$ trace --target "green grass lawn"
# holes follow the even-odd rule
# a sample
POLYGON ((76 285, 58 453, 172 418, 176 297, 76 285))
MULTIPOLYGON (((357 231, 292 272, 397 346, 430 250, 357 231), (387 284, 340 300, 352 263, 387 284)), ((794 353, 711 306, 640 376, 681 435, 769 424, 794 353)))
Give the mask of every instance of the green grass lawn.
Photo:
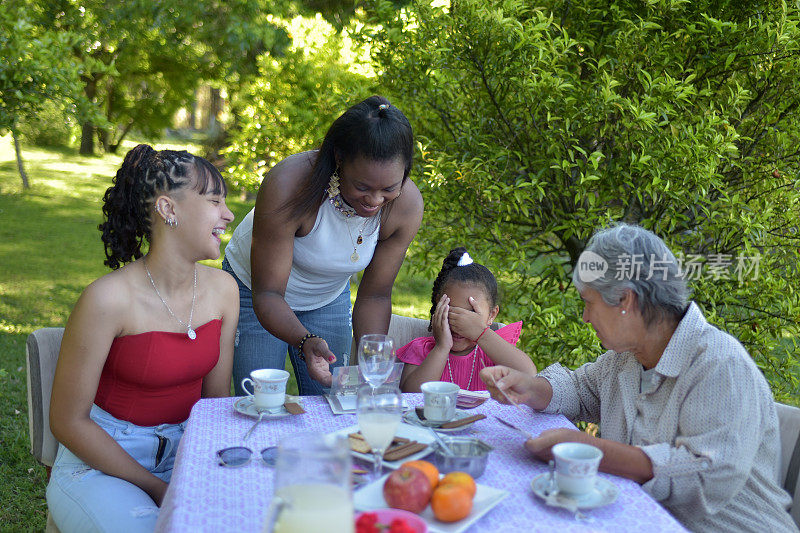
MULTIPOLYGON (((0 137, 0 284, 0 502, 0 531, 40 531, 44 529, 46 516, 45 490, 46 470, 36 463, 29 451, 26 391, 25 342, 28 334, 40 327, 64 325, 71 309, 84 287, 109 270, 103 265, 104 255, 97 225, 102 221, 101 210, 102 197, 125 153, 97 157, 81 157, 71 150, 53 150, 24 147, 24 157, 32 188, 23 192, 17 171, 10 137, 0 137)), ((395 286, 394 313, 425 317, 429 310, 430 282, 414 280, 404 267, 395 286)), ((244 202, 230 196, 228 203, 239 222, 252 206, 252 202, 244 202)), ((161 143, 158 148, 175 147, 161 143)))

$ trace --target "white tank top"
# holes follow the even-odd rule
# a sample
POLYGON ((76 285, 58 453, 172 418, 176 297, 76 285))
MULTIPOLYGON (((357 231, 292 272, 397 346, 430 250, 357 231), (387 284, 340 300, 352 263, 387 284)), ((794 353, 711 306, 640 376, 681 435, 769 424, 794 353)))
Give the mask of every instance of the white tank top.
MULTIPOLYGON (((351 275, 366 268, 372 259, 378 239, 380 227, 380 214, 367 218, 356 216, 349 218, 335 209, 326 198, 319 208, 314 226, 307 236, 294 238, 294 245, 292 265, 285 293, 285 299, 291 309, 298 311, 317 309, 326 305, 338 297, 348 284, 351 275), (359 259, 353 261, 354 247, 359 259), (362 243, 356 244, 361 231, 362 243)), ((237 227, 225 249, 225 256, 237 277, 248 287, 252 289, 250 256, 254 209, 248 213, 237 227)))

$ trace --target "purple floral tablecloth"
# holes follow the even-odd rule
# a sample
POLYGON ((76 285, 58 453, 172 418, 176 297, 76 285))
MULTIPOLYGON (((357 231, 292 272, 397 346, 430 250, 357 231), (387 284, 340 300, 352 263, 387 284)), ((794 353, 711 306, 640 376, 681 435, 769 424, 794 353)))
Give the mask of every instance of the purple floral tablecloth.
MULTIPOLYGON (((527 531, 557 531, 561 533, 576 531, 652 532, 657 531, 686 531, 677 521, 634 482, 611 475, 599 474, 617 485, 621 491, 613 504, 584 512, 588 520, 579 520, 569 511, 548 506, 533 494, 530 485, 534 477, 547 471, 546 465, 534 459, 522 446, 524 439, 515 431, 500 424, 490 415, 497 414, 535 435, 547 429, 574 426, 563 416, 539 414, 525 408, 525 412, 490 400, 471 412, 487 414, 487 418, 458 434, 476 436, 493 446, 485 473, 477 480, 481 484, 506 490, 511 494, 473 525, 468 531, 516 532, 527 531)), ((224 468, 217 465, 215 452, 224 447, 240 445, 242 437, 255 420, 235 412, 233 405, 236 398, 203 399, 194 406, 178 451, 171 482, 163 503, 156 527, 156 532, 260 532, 272 496, 273 470, 256 457, 243 468, 224 468)), ((334 415, 323 397, 305 397, 302 402, 307 413, 280 419, 263 421, 248 440, 247 446, 256 451, 278 443, 281 436, 300 431, 329 432, 357 424, 355 415, 334 415)), ((411 405, 421 405, 422 394, 405 395, 411 405)))

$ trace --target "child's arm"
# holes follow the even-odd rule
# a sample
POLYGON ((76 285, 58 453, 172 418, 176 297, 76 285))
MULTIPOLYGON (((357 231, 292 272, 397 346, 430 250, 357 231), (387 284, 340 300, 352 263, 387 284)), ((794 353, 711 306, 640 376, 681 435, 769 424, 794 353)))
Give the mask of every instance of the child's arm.
POLYGON ((401 377, 400 386, 402 392, 420 392, 420 386, 426 382, 439 380, 445 367, 453 342, 448 320, 449 306, 449 298, 444 294, 438 303, 432 320, 434 337, 436 343, 434 348, 430 351, 419 365, 405 364, 401 377))
POLYGON ((535 365, 527 354, 503 338, 495 331, 489 329, 484 332, 477 343, 490 359, 497 365, 503 365, 520 371, 526 374, 532 375, 536 375, 537 370, 535 365))
MULTIPOLYGON (((478 344, 488 357, 497 365, 503 365, 533 375, 537 374, 537 369, 528 355, 504 339, 494 331, 486 328, 486 323, 481 321, 479 310, 480 303, 470 296, 469 301, 473 308, 473 311, 462 309, 453 309, 449 315, 452 328, 459 334, 471 339, 478 339, 478 344)), ((491 319, 495 317, 500 308, 496 307, 488 313, 491 319)))
POLYGON ((400 387, 402 392, 421 392, 421 385, 427 382, 440 380, 446 364, 449 353, 449 349, 442 354, 438 344, 432 351, 431 351, 420 365, 415 365, 406 363, 401 376, 400 387))

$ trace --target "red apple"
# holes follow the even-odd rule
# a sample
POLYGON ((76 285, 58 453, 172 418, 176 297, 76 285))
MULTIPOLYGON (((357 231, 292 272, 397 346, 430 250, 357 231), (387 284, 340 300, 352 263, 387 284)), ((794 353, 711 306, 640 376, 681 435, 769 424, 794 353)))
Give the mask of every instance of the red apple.
POLYGON ((383 485, 383 496, 389 506, 393 508, 409 511, 417 514, 422 512, 427 506, 430 500, 432 492, 431 484, 426 475, 418 469, 409 467, 401 467, 390 474, 383 485))

